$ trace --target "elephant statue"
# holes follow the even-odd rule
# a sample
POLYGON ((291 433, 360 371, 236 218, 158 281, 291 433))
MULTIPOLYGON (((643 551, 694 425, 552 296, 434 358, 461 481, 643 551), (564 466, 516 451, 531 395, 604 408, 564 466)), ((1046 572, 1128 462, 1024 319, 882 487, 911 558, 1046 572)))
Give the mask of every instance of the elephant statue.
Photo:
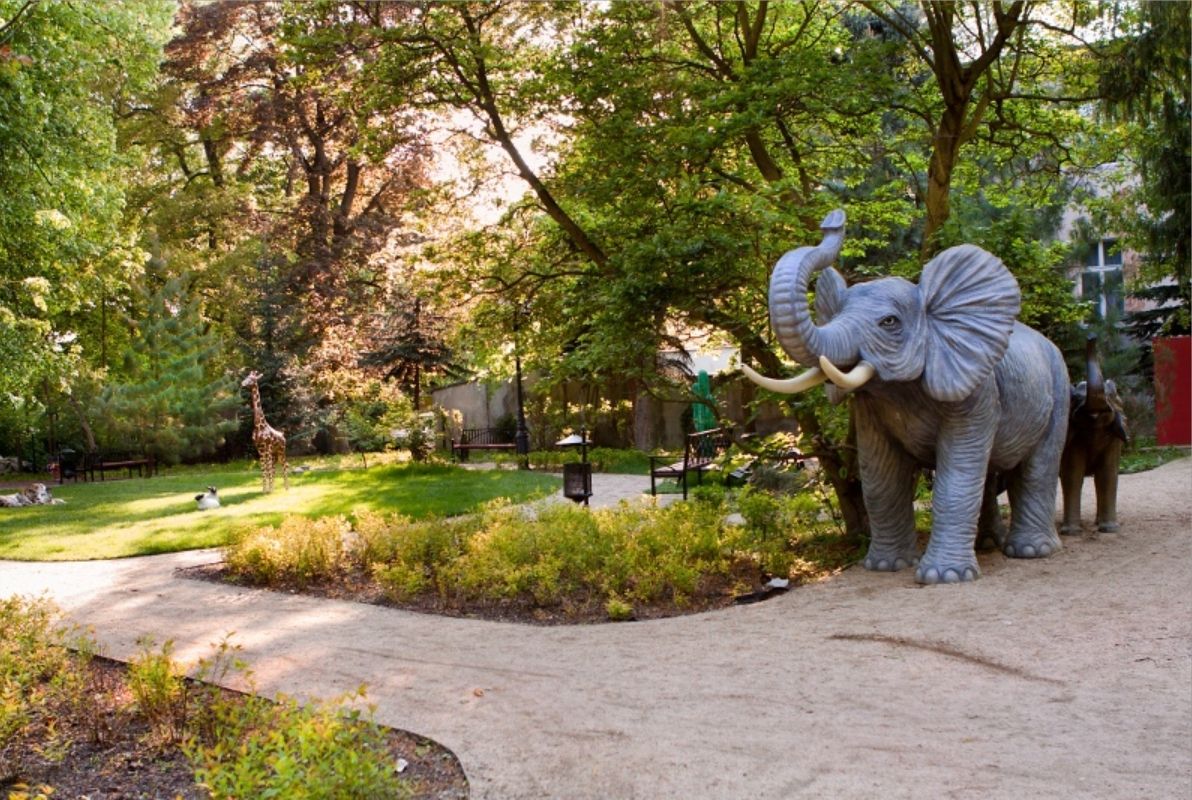
POLYGON ((1045 557, 1062 548, 1055 524, 1057 474, 1067 428, 1070 387, 1060 350, 1041 334, 1015 320, 1021 304, 1018 284, 1001 260, 978 247, 964 244, 945 250, 925 265, 918 285, 895 276, 849 286, 832 265, 844 241, 845 213, 836 209, 822 221, 823 240, 818 246, 797 248, 781 257, 772 274, 769 297, 770 321, 785 352, 809 370, 788 380, 769 379, 744 366, 745 374, 762 388, 792 394, 829 381, 828 396, 835 404, 852 394, 863 497, 870 521, 871 539, 864 567, 889 572, 917 564, 916 581, 927 584, 969 581, 980 577, 975 552, 978 531, 1012 557, 1045 557), (924 554, 918 554, 913 508, 915 488, 920 468, 934 469, 932 532, 924 554), (995 500, 1003 484, 1010 494, 1011 524, 1007 534, 995 500), (813 273, 822 270, 815 288, 815 320, 810 316, 808 290, 813 273))
POLYGON ((1116 496, 1119 465, 1124 446, 1129 443, 1129 433, 1121 399, 1112 380, 1104 380, 1096 355, 1096 335, 1089 335, 1086 345, 1086 380, 1072 387, 1070 415, 1066 441, 1060 464, 1060 477, 1064 510, 1060 534, 1076 534, 1081 532, 1081 496, 1084 477, 1093 475, 1096 494, 1096 525, 1099 532, 1117 532, 1120 528, 1116 516, 1116 496))

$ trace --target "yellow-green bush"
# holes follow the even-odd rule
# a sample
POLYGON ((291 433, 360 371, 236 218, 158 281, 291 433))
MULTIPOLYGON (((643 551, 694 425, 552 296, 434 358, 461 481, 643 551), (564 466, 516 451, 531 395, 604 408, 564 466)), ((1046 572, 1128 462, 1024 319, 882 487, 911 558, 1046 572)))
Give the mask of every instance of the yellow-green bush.
MULTIPOLYGON (((546 504, 527 509, 497 499, 472 516, 414 522, 405 518, 364 513, 356 516, 353 530, 344 534, 342 520, 318 523, 298 518, 286 520, 278 529, 260 529, 241 538, 228 552, 229 567, 250 580, 308 579, 333 572, 347 564, 366 569, 390 599, 404 602, 431 592, 447 602, 512 601, 538 607, 604 607, 610 618, 631 618, 634 604, 687 603, 708 583, 723 585, 743 560, 772 575, 815 574, 816 563, 800 561, 797 551, 831 530, 832 522, 823 520, 822 498, 810 490, 786 496, 751 488, 735 493, 716 485, 693 489, 690 501, 662 507, 624 504, 616 509, 591 510, 568 504, 546 504), (746 524, 727 525, 726 516, 739 509, 746 524)), ((835 534, 828 535, 818 553, 846 564, 852 554, 832 551, 835 534)))
POLYGON ((40 710, 44 709, 56 690, 68 682, 75 665, 68 650, 69 640, 73 634, 59 625, 57 610, 50 601, 40 598, 9 597, 0 601, 0 725, 0 749, 26 726, 40 710))
MULTIPOLYGON (((283 695, 276 703, 252 696, 220 703, 215 710, 218 720, 211 739, 190 738, 183 749, 195 768, 196 780, 216 798, 276 797, 291 800, 354 800, 358 798, 408 798, 413 792, 407 783, 397 775, 383 733, 371 720, 371 715, 345 706, 346 698, 326 703, 317 701, 303 705, 283 695)), ((362 688, 355 697, 364 697, 362 688)))
POLYGON ((225 559, 229 568, 242 577, 256 583, 268 584, 280 581, 292 581, 303 584, 332 577, 340 572, 346 564, 346 537, 350 527, 342 517, 330 517, 314 520, 299 516, 289 516, 276 528, 266 526, 248 530, 238 535, 225 551, 225 559))
POLYGON ((407 599, 432 588, 444 597, 480 600, 522 599, 540 607, 588 599, 603 605, 612 598, 610 616, 631 616, 620 604, 671 600, 683 604, 696 592, 700 579, 707 574, 728 575, 732 565, 733 543, 723 521, 726 510, 722 494, 711 494, 662 509, 642 506, 593 511, 571 505, 555 504, 538 507, 534 512, 498 505, 489 506, 482 514, 463 520, 411 524, 393 519, 389 527, 373 518, 366 521, 367 534, 358 539, 371 559, 384 553, 388 558, 373 562, 373 574, 392 599, 407 599))
POLYGON ((165 744, 178 742, 184 733, 188 717, 188 692, 182 671, 172 658, 173 642, 169 641, 156 650, 152 638, 143 638, 138 643, 142 649, 128 664, 128 685, 136 705, 148 721, 158 742, 165 744))

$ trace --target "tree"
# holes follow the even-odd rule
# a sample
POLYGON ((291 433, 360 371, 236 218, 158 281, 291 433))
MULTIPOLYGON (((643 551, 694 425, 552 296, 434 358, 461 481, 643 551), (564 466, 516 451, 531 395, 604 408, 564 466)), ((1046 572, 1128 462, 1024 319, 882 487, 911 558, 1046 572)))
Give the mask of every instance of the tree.
POLYGON ((466 373, 454 360, 454 355, 445 338, 445 318, 429 308, 424 298, 416 294, 404 292, 394 298, 385 310, 375 316, 367 342, 369 349, 362 353, 359 362, 361 366, 378 370, 384 379, 393 380, 411 397, 413 411, 421 409, 421 388, 424 378, 438 374, 461 377, 466 373))
POLYGON ((930 84, 915 77, 900 82, 891 104, 920 122, 930 147, 924 186, 918 192, 925 216, 920 259, 924 262, 940 248, 938 234, 950 216, 953 179, 964 148, 982 138, 1011 152, 1025 140, 1043 140, 1063 146, 1062 134, 1073 126, 1077 105, 1097 99, 1092 80, 1091 59, 1083 59, 1071 48, 1079 43, 1078 29, 1090 21, 1097 9, 1079 1, 1068 6, 1019 0, 1013 2, 963 3, 946 0, 921 0, 917 8, 900 0, 863 0, 862 5, 884 25, 897 32, 909 54, 930 72, 930 84), (1067 121, 1039 113, 1050 106, 1065 106, 1072 111, 1067 121))
POLYGON ((1137 124, 1137 164, 1141 179, 1135 191, 1126 192, 1115 216, 1116 227, 1124 231, 1142 255, 1143 267, 1134 295, 1155 303, 1155 308, 1133 314, 1129 322, 1136 336, 1145 341, 1159 335, 1188 334, 1190 329, 1190 298, 1189 265, 1192 260, 1192 144, 1188 124, 1192 111, 1192 47, 1192 8, 1186 3, 1142 1, 1128 33, 1112 44, 1099 76, 1106 119, 1137 124))
MULTIPOLYGON (((1013 163, 1018 177, 1065 163, 1064 138, 1079 125, 1075 113, 1050 113, 1050 102, 1083 98, 1079 69, 1068 82, 1051 83, 1068 67, 1050 22, 1029 3, 985 7, 926 3, 924 15, 872 3, 868 21, 834 5, 743 3, 613 3, 596 7, 511 3, 415 4, 416 13, 344 35, 364 37, 378 56, 364 71, 373 106, 407 102, 439 113, 498 154, 529 191, 496 226, 433 251, 458 268, 459 286, 496 327, 504 320, 499 301, 529 306, 531 358, 554 375, 631 378, 640 385, 639 400, 670 389, 656 358, 677 330, 703 330, 738 345, 743 357, 774 373, 782 367, 766 336, 764 291, 770 268, 786 248, 818 239, 814 229, 826 211, 848 196, 851 218, 862 220, 845 253, 845 271, 863 276, 890 267, 890 240, 904 240, 927 206, 925 254, 938 245, 955 183, 1013 163), (940 127, 959 130, 955 142, 940 145, 940 127), (862 263, 872 250, 884 261, 862 263)), ((793 410, 838 490, 851 533, 865 529, 857 473, 842 416, 813 401, 798 401, 793 410)), ((1021 248, 1021 262, 1043 275, 1055 254, 1021 248)), ((1039 281, 1041 298, 1053 284, 1039 281)))
POLYGON ((215 367, 220 344, 200 317, 198 302, 190 296, 181 277, 165 277, 162 261, 156 260, 150 266, 140 293, 144 314, 132 323, 138 333, 126 355, 125 382, 108 385, 101 402, 110 442, 124 442, 169 464, 182 459, 209 454, 222 444, 224 436, 237 427, 235 410, 240 404, 234 380, 215 367))
POLYGON ((117 111, 125 99, 147 88, 155 72, 169 21, 169 4, 163 0, 132 4, 106 3, 80 4, 0 0, 0 177, 0 325, 0 390, 26 395, 45 378, 60 379, 71 367, 62 356, 61 340, 79 334, 61 327, 62 315, 80 313, 104 295, 107 285, 126 281, 139 261, 121 217, 125 185, 120 175, 121 155, 116 145, 117 111))
POLYGON ((405 214, 410 195, 422 185, 426 150, 419 127, 409 123, 400 103, 379 114, 356 101, 354 79, 369 55, 353 53, 353 42, 332 41, 326 31, 355 15, 376 13, 386 17, 405 13, 399 5, 225 2, 185 3, 177 10, 178 35, 168 43, 157 95, 129 118, 126 136, 147 154, 140 174, 144 188, 134 200, 172 269, 188 275, 205 317, 238 347, 228 355, 265 373, 261 394, 272 419, 291 431, 291 442, 303 447, 329 419, 319 374, 356 368, 357 353, 364 347, 362 320, 374 315, 384 301, 401 249, 407 242, 405 214))
POLYGON ((866 109, 849 104, 847 92, 827 93, 841 99, 838 110, 815 103, 826 82, 834 79, 829 53, 848 38, 830 17, 801 7, 758 5, 756 16, 720 4, 654 6, 619 2, 604 10, 500 4, 425 5, 411 24, 384 29, 375 87, 428 106, 469 112, 529 188, 532 203, 512 207, 505 223, 509 235, 476 237, 454 260, 465 263, 462 281, 531 307, 530 339, 551 344, 538 352, 552 375, 631 378, 640 386, 636 403, 639 446, 651 446, 645 426, 651 393, 668 390, 656 357, 662 344, 679 344, 667 328, 674 323, 722 330, 738 342, 746 356, 778 367, 757 314, 767 271, 799 222, 818 219, 825 203, 817 180, 827 161, 850 151, 821 136, 795 133, 817 130, 817 110, 836 119, 849 114, 861 129, 866 109), (559 156, 553 168, 540 173, 520 147, 526 126, 557 133, 559 156), (562 40, 573 45, 543 52, 543 42, 562 40), (770 154, 777 146, 789 168, 770 154), (719 40, 706 37, 724 23, 719 40))

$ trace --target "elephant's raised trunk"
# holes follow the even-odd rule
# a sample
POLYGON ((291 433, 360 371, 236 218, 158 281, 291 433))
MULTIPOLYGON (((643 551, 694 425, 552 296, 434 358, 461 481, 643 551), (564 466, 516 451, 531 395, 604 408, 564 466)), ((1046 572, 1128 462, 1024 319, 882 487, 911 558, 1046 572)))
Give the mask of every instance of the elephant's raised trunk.
POLYGON ((1109 406, 1105 392, 1105 383, 1097 357, 1097 338, 1095 334, 1089 334, 1086 343, 1086 358, 1087 392, 1085 402, 1087 410, 1092 413, 1097 413, 1109 410, 1109 406))
POLYGON ((820 384, 829 379, 838 387, 850 391, 863 385, 876 374, 874 367, 863 361, 857 363, 849 373, 843 373, 830 358, 840 358, 840 336, 832 336, 813 322, 809 313, 808 292, 811 276, 834 262, 842 246, 846 215, 839 209, 828 214, 821 224, 823 239, 818 246, 800 248, 786 253, 779 261, 771 277, 769 300, 771 322, 785 351, 809 370, 794 378, 785 380, 765 378, 744 364, 741 369, 749 379, 766 389, 781 393, 796 393, 820 384))
POLYGON ((829 213, 821 223, 823 238, 819 246, 798 248, 785 254, 776 265, 770 281, 769 304, 771 322, 782 346, 790 356, 806 367, 817 367, 822 352, 820 331, 809 315, 808 290, 812 275, 835 262, 843 243, 845 224, 845 212, 839 209, 829 213))

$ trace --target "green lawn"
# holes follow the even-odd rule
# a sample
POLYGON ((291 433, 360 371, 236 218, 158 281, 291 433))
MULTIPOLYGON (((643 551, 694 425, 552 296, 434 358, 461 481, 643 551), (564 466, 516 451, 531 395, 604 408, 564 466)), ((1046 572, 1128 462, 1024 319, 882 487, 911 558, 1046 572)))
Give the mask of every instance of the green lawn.
POLYGON ((518 471, 472 471, 441 465, 393 465, 359 469, 320 469, 290 478, 290 490, 282 489, 280 478, 272 495, 263 495, 258 471, 241 467, 180 470, 148 479, 137 478, 51 487, 55 496, 66 501, 66 505, 0 509, 0 558, 24 560, 67 560, 124 557, 224 545, 233 531, 244 526, 275 525, 288 513, 310 516, 347 515, 363 509, 418 518, 465 513, 494 498, 505 497, 520 502, 544 496, 558 489, 558 477, 518 471), (218 488, 222 508, 197 512, 194 496, 210 484, 218 488))

